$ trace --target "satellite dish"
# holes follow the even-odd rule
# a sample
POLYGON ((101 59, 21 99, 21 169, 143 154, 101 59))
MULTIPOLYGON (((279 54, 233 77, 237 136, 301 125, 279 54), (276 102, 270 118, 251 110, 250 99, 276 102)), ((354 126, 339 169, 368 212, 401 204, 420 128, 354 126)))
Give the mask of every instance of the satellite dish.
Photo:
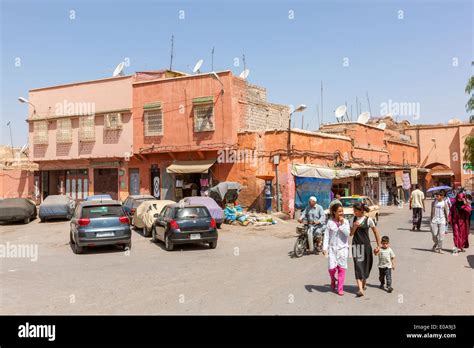
POLYGON ((21 149, 20 152, 21 155, 27 148, 28 146, 28 144, 24 144, 21 149))
POLYGON ((248 75, 249 75, 250 71, 249 69, 244 69, 239 76, 239 77, 243 79, 247 79, 248 75))
POLYGON ((193 73, 194 73, 198 72, 196 73, 200 74, 200 69, 203 63, 203 61, 201 58, 195 65, 193 69, 193 73))
POLYGON ((383 130, 385 130, 387 125, 385 124, 387 123, 382 122, 378 124, 377 128, 383 130))
POLYGON ((347 111, 347 107, 344 105, 340 105, 335 111, 335 117, 338 119, 343 118, 347 111))
POLYGON ((123 71, 125 64, 126 63, 122 62, 118 64, 113 73, 113 77, 119 76, 123 76, 123 71))
POLYGON ((357 121, 359 123, 366 124, 370 118, 370 113, 368 112, 364 112, 360 114, 357 121))

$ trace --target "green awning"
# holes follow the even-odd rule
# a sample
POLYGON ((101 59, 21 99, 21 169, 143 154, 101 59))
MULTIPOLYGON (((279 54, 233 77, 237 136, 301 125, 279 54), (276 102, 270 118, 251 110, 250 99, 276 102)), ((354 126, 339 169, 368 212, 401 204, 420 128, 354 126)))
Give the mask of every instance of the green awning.
POLYGON ((213 103, 214 101, 214 97, 212 96, 208 96, 206 97, 202 97, 194 98, 192 102, 193 102, 193 104, 213 103))
POLYGON ((161 101, 156 101, 158 102, 145 103, 143 108, 146 110, 149 109, 158 109, 162 107, 162 105, 161 101))

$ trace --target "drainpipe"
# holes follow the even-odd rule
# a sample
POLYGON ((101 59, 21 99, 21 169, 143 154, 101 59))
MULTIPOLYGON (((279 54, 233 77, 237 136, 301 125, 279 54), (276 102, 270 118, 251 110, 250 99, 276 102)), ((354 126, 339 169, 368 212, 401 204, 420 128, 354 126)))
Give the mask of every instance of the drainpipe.
POLYGON ((276 183, 276 190, 277 208, 277 212, 281 212, 281 205, 280 194, 279 175, 278 167, 279 165, 279 155, 275 155, 274 158, 275 169, 276 183))

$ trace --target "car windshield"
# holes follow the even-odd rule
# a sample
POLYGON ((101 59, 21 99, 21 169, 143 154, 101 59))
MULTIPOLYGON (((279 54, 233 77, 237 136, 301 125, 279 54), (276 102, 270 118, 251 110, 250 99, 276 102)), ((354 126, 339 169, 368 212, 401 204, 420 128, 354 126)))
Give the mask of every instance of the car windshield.
POLYGON ((111 217, 109 216, 115 217, 119 217, 123 215, 123 211, 121 206, 119 205, 104 205, 100 206, 88 206, 83 208, 82 213, 82 218, 90 218, 111 217))
POLYGON ((358 202, 362 202, 363 200, 363 198, 345 198, 340 200, 342 204, 343 207, 353 207, 354 204, 358 202))
POLYGON ((207 209, 203 207, 189 207, 185 208, 182 208, 177 210, 176 214, 176 218, 179 219, 190 219, 201 218, 210 217, 209 213, 207 209))

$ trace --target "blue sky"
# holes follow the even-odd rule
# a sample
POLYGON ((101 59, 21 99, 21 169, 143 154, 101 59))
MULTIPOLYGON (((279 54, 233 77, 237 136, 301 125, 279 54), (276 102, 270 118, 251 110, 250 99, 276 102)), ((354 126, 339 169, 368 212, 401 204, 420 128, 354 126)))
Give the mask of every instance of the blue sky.
MULTIPOLYGON (((110 76, 115 66, 125 58, 131 59, 125 73, 169 67, 170 37, 175 36, 174 69, 189 72, 197 60, 204 59, 203 71, 211 71, 211 48, 215 47, 214 70, 231 70, 238 75, 244 66, 234 66, 234 60, 245 54, 247 66, 250 70, 249 82, 266 87, 269 101, 284 104, 305 104, 309 107, 304 113, 304 128, 316 129, 318 125, 316 107, 320 103, 320 83, 324 81, 324 122, 334 121, 334 108, 346 102, 353 105, 353 117, 356 118, 356 97, 360 99, 362 111, 369 111, 366 95, 368 91, 372 114, 378 117, 383 103, 416 103, 420 108, 420 117, 414 121, 412 115, 403 116, 413 123, 442 123, 455 116, 465 121, 468 117, 465 107, 468 97, 463 91, 472 70, 470 63, 473 59, 473 6, 471 1, 347 1, 104 1, 42 1, 0 0, 1 43, 0 50, 1 143, 10 143, 10 137, 6 122, 11 120, 14 146, 27 142, 27 107, 16 100, 20 96, 28 97, 28 89, 110 76), (21 58, 21 66, 15 66, 15 58, 21 58), (75 11, 75 19, 70 19, 70 10, 75 11)), ((294 122, 300 128, 302 114, 294 114, 294 122)))

